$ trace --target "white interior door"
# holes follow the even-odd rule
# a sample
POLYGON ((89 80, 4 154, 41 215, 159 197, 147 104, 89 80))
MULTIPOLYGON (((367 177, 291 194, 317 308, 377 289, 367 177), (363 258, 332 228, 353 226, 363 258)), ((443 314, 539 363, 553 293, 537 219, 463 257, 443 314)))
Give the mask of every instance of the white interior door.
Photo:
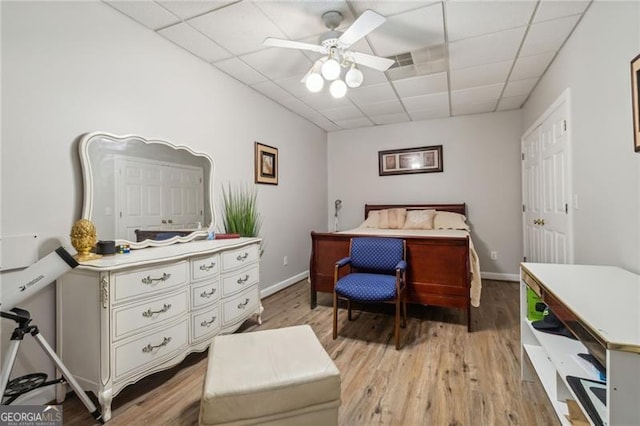
POLYGON ((533 129, 525 134, 522 139, 523 169, 523 228, 525 260, 531 262, 554 263, 573 263, 573 245, 571 211, 570 207, 571 187, 569 112, 568 92, 552 105, 538 121, 533 129))
POLYGON ((196 229, 198 224, 204 222, 204 198, 203 169, 195 167, 163 163, 150 160, 126 158, 117 158, 116 163, 116 197, 118 201, 118 213, 116 217, 116 227, 119 238, 136 241, 135 229, 148 230, 196 229))

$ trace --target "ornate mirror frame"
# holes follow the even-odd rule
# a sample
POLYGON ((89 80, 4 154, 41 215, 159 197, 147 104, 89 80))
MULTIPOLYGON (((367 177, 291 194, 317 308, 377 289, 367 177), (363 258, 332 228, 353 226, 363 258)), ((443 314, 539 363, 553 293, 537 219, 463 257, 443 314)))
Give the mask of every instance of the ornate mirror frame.
MULTIPOLYGON (((166 246, 180 242, 188 242, 198 238, 206 238, 209 231, 215 228, 215 218, 213 204, 214 171, 215 167, 212 157, 204 153, 198 153, 186 146, 173 144, 167 141, 156 139, 149 139, 134 135, 118 136, 104 132, 92 132, 82 136, 79 145, 79 154, 83 177, 84 194, 83 199, 82 218, 91 220, 96 227, 98 240, 114 240, 117 245, 126 244, 135 249, 153 246, 166 246), (194 195, 201 209, 198 213, 202 218, 201 228, 190 226, 179 231, 167 228, 162 230, 163 225, 173 224, 172 220, 155 223, 150 229, 167 234, 186 234, 173 236, 163 239, 147 239, 136 241, 118 234, 118 219, 122 217, 122 204, 129 203, 132 197, 122 202, 123 194, 118 194, 116 174, 122 175, 122 168, 118 174, 116 166, 128 161, 151 168, 150 176, 162 169, 170 172, 182 169, 191 170, 196 177, 201 173, 201 200, 199 194, 194 195), (97 211, 103 211, 103 215, 98 215, 97 211)), ((150 191, 156 191, 158 205, 166 203, 163 199, 164 195, 169 189, 150 185, 150 191)), ((185 189, 195 194, 195 187, 185 189)), ((133 192, 126 191, 127 197, 133 192)))

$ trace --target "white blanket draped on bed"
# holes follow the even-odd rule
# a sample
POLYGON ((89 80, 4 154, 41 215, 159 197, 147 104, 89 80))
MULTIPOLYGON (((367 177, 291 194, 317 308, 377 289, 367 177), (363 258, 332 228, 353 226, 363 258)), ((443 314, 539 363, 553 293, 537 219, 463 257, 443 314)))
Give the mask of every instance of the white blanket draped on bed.
MULTIPOLYGON (((354 229, 338 232, 338 233, 362 235, 367 235, 397 237, 401 238, 405 236, 428 237, 465 237, 470 236, 469 232, 462 230, 445 229, 429 230, 403 229, 356 228, 355 228, 354 229)), ((481 292, 481 282, 479 260, 471 238, 469 238, 469 251, 471 271, 470 301, 472 306, 479 308, 481 292)))

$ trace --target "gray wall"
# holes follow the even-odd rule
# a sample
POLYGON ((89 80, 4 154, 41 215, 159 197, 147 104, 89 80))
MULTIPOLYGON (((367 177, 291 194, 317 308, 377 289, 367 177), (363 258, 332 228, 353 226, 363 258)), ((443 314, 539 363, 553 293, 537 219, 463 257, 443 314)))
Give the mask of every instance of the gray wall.
POLYGON ((569 88, 571 95, 571 115, 573 179, 573 190, 578 202, 578 209, 573 208, 574 220, 575 264, 605 264, 621 266, 636 273, 640 272, 640 212, 639 201, 640 179, 640 153, 634 153, 631 101, 630 62, 640 51, 640 2, 604 2, 596 1, 591 6, 580 24, 523 108, 523 131, 528 128, 565 89, 569 88))
POLYGON ((519 111, 484 114, 332 132, 328 136, 329 224, 332 230, 334 199, 341 199, 344 203, 339 215, 340 229, 349 229, 363 223, 364 203, 467 203, 468 221, 472 227, 473 241, 478 252, 482 272, 494 273, 496 278, 503 274, 517 274, 522 255, 520 151, 521 115, 519 111), (443 145, 444 172, 393 176, 378 176, 378 151, 382 150, 425 146, 443 145), (490 260, 490 251, 498 251, 498 260, 490 260))
MULTIPOLYGON (((99 130, 119 135, 136 134, 190 146, 195 151, 208 153, 216 163, 216 200, 223 182, 254 182, 254 140, 279 148, 279 186, 259 185, 258 203, 264 222, 262 235, 266 241, 261 274, 261 288, 268 291, 286 284, 290 279, 307 271, 310 248, 309 230, 326 228, 326 132, 232 79, 101 2, 3 2, 2 7, 2 177, 1 236, 35 233, 41 237, 40 257, 57 247, 59 238, 69 244, 68 232, 81 213, 82 189, 76 139, 83 133, 99 130), (283 256, 288 256, 288 266, 283 265, 283 256)), ((32 310, 44 336, 53 344, 55 340, 55 293, 52 285, 23 305, 32 310)), ((51 364, 31 342, 26 342, 18 357, 18 370, 53 372, 51 364)), ((3 332, 9 331, 3 320, 3 332)))

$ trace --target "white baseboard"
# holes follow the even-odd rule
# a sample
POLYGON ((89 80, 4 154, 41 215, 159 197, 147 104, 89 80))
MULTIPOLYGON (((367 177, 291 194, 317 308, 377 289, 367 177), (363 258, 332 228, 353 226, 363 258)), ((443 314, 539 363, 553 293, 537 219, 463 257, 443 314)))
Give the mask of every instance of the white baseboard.
POLYGON ((481 272, 481 278, 486 279, 502 281, 513 281, 518 282, 520 279, 519 275, 517 274, 498 273, 492 272, 481 272))
POLYGON ((261 290, 260 292, 261 298, 264 298, 286 288, 308 277, 310 272, 307 270, 280 282, 261 290))

